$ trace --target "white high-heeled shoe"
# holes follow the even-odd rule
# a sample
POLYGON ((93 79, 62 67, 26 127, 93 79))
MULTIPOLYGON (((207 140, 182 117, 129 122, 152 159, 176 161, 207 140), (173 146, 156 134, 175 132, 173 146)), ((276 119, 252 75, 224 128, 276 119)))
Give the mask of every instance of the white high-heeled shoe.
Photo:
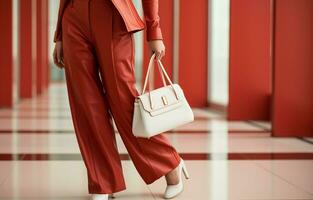
POLYGON ((181 160, 178 166, 178 169, 179 183, 174 185, 167 185, 164 195, 165 200, 166 199, 169 199, 174 197, 181 193, 183 190, 182 173, 183 172, 186 179, 188 179, 190 178, 187 170, 183 159, 181 157, 181 160))
POLYGON ((91 199, 94 200, 108 200, 108 196, 110 195, 107 194, 92 194, 91 199))
POLYGON ((109 196, 111 198, 115 198, 114 193, 110 194, 92 194, 92 198, 90 199, 95 200, 108 200, 109 196))

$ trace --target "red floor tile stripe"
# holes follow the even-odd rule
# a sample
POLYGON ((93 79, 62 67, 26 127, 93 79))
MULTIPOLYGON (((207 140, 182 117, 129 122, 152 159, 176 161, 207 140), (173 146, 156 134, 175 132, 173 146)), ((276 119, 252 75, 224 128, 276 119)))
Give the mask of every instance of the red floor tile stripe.
MULTIPOLYGON (((74 134, 74 131, 72 130, 0 130, 0 135, 1 133, 6 134, 10 133, 27 134, 32 134, 36 133, 41 134, 52 134, 50 133, 59 134, 74 134)), ((169 134, 173 134, 177 133, 182 134, 189 134, 196 133, 205 134, 212 133, 212 131, 210 130, 176 130, 174 131, 168 131, 164 133, 169 134)), ((260 130, 229 130, 228 133, 267 133, 270 131, 260 130)), ((216 132, 226 132, 221 130, 222 131, 213 131, 216 132)))
MULTIPOLYGON (((313 153, 306 153, 301 153, 226 153, 228 154, 220 153, 180 153, 181 157, 186 160, 313 160, 313 153)), ((0 161, 4 161, 17 160, 21 161, 25 160, 42 161, 52 160, 50 161, 60 160, 69 161, 78 160, 82 160, 81 154, 0 154, 0 161)), ((129 154, 120 154, 120 160, 130 160, 129 154)))

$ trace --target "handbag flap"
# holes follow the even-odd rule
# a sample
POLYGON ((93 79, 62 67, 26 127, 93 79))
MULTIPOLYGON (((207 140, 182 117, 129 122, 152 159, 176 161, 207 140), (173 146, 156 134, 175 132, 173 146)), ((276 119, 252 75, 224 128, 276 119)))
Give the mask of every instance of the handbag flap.
POLYGON ((162 113, 162 109, 165 112, 172 109, 169 108, 175 108, 180 104, 184 97, 183 91, 182 90, 178 84, 172 84, 175 89, 175 91, 173 89, 171 85, 169 85, 150 91, 150 94, 147 92, 137 97, 140 99, 144 109, 145 110, 151 113, 157 111, 157 113, 162 113), (176 92, 178 96, 178 100, 176 97, 175 92, 176 90, 176 92), (150 96, 151 94, 151 102, 150 100, 149 94, 150 96), (151 109, 151 104, 152 102, 152 107, 151 109))

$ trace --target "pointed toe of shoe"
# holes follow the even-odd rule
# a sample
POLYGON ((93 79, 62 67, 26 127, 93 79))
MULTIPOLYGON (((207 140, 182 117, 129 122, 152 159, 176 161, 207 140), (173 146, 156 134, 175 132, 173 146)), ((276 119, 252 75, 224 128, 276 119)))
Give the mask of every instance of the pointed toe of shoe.
POLYGON ((177 184, 179 185, 168 185, 164 193, 164 196, 162 196, 166 199, 170 199, 178 195, 179 194, 183 191, 183 185, 181 184, 177 184))
POLYGON ((174 197, 181 193, 183 190, 182 173, 183 173, 186 179, 189 179, 189 175, 188 173, 185 165, 183 160, 182 158, 178 167, 179 171, 178 170, 179 179, 179 183, 175 185, 167 185, 166 189, 163 196, 165 199, 169 199, 174 197))
POLYGON ((92 194, 91 196, 91 200, 108 200, 108 196, 110 195, 107 194, 92 194))

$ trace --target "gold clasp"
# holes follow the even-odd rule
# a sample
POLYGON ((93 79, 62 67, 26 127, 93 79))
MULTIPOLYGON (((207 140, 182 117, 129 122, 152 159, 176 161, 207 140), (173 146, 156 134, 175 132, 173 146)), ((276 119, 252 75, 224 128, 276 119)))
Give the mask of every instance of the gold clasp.
POLYGON ((161 97, 164 105, 167 105, 168 103, 167 98, 166 100, 166 96, 163 96, 161 97))

